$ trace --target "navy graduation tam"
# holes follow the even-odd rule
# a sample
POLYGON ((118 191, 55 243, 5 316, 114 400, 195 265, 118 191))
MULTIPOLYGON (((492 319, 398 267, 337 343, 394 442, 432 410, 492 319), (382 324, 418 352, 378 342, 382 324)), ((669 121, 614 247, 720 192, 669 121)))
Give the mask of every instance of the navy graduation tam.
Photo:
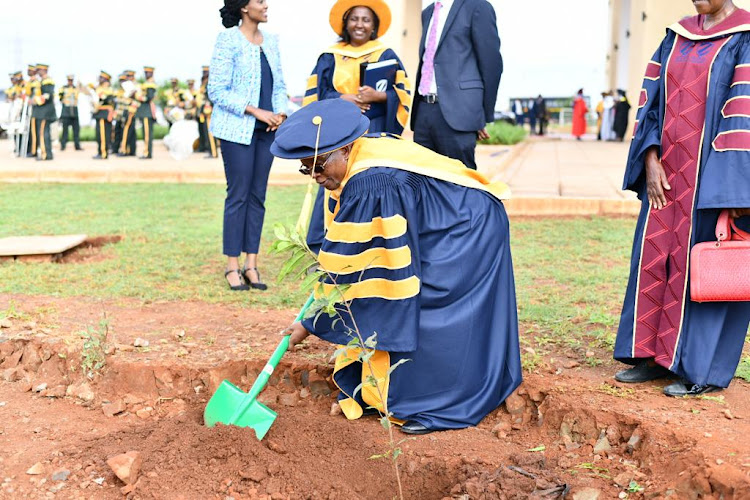
POLYGON ((367 132, 369 125, 369 119, 362 114, 359 107, 352 103, 337 98, 314 102, 293 113, 279 128, 270 150, 273 155, 281 158, 292 159, 300 159, 314 156, 318 126, 320 122, 320 136, 318 148, 318 154, 324 154, 338 149, 350 144, 367 132))

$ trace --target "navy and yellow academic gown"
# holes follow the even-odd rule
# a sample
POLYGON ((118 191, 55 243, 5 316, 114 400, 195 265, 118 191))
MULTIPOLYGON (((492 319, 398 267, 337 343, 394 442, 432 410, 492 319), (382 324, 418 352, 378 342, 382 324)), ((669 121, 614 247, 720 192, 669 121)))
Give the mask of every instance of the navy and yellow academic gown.
MULTIPOLYGON (((318 100, 339 98, 343 94, 357 94, 360 86, 360 64, 364 62, 376 62, 394 59, 399 62, 394 85, 387 90, 386 114, 371 119, 369 133, 382 132, 400 135, 408 121, 411 102, 411 86, 402 63, 394 51, 384 45, 378 40, 374 40, 356 48, 341 41, 331 47, 320 56, 314 69, 308 80, 303 106, 318 100)), ((317 252, 323 240, 323 188, 320 188, 315 202, 313 215, 308 233, 308 246, 317 252)))
MULTIPOLYGON (((633 364, 640 359, 650 358, 693 384, 728 387, 739 361, 750 318, 750 302, 697 303, 690 300, 689 271, 690 248, 697 243, 715 240, 715 226, 721 209, 750 207, 750 30, 750 13, 739 8, 724 21, 707 32, 703 30, 700 16, 688 18, 669 27, 665 38, 648 65, 639 100, 635 134, 631 145, 623 188, 635 191, 643 202, 636 228, 629 279, 613 357, 623 362, 633 364), (665 194, 669 204, 661 210, 651 210, 646 193, 645 153, 652 145, 657 147, 671 187, 665 194)), ((745 216, 737 221, 747 227, 745 216)))
MULTIPOLYGON (((371 361, 395 420, 413 419, 431 428, 448 429, 473 426, 494 409, 522 382, 517 315, 507 215, 500 199, 507 195, 507 186, 489 184, 482 175, 410 141, 387 137, 358 139, 353 145, 347 175, 340 189, 330 194, 331 221, 318 258, 322 267, 332 273, 339 284, 352 284, 346 292, 357 324, 365 339, 376 333, 377 350, 371 361), (408 359, 393 371, 387 384, 384 377, 389 367, 408 359)), ((337 357, 333 379, 342 392, 339 401, 347 418, 357 419, 366 405, 382 408, 376 389, 366 382, 355 397, 354 390, 370 374, 366 366, 356 362, 357 352, 351 351, 337 357)), ((342 323, 324 315, 302 321, 305 329, 334 344, 346 345, 351 339, 342 323)), ((342 312, 348 326, 352 317, 342 312)), ((330 279, 318 286, 330 287, 330 279)))

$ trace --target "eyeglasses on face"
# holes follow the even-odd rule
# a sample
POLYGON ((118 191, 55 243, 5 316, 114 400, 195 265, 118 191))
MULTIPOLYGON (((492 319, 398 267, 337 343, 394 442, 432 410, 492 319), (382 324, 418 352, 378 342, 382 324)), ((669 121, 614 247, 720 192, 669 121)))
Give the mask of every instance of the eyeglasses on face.
MULTIPOLYGON (((323 173, 329 160, 333 156, 334 152, 330 152, 322 163, 316 163, 314 166, 314 173, 323 173)), ((309 166, 302 164, 303 165, 299 168, 299 172, 304 175, 307 176, 311 175, 313 169, 309 166)))

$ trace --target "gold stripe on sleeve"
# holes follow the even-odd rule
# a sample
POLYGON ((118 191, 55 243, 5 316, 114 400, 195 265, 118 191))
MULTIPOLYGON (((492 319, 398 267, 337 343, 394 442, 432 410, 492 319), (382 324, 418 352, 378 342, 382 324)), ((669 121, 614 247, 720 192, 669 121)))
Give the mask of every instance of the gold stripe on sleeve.
POLYGON ((326 235, 326 239, 333 242, 348 243, 362 243, 367 242, 376 237, 381 237, 387 239, 396 238, 402 236, 406 233, 407 226, 406 219, 400 215, 395 215, 387 218, 375 217, 372 221, 363 223, 341 222, 333 221, 328 230, 326 235))
MULTIPOLYGON (((420 281, 415 275, 403 280, 390 280, 382 278, 376 278, 364 280, 350 285, 344 294, 344 299, 349 300, 369 298, 382 298, 388 300, 400 300, 410 298, 416 296, 420 290, 420 281)), ((323 292, 327 295, 330 294, 336 285, 322 283, 323 292)))
POLYGON ((339 274, 345 274, 359 272, 369 268, 382 268, 392 270, 404 268, 411 264, 412 260, 409 246, 403 246, 395 249, 387 249, 382 247, 372 248, 355 255, 343 255, 321 251, 319 254, 319 262, 324 269, 329 272, 339 274))

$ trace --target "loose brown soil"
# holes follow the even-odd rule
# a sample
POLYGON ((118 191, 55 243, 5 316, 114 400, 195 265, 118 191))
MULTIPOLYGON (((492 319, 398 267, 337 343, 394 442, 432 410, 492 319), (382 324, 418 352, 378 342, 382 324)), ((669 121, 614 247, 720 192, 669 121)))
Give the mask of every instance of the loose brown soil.
MULTIPOLYGON (((202 410, 216 386, 226 377, 244 389, 252 382, 278 340, 277 333, 293 319, 294 311, 252 311, 230 306, 192 302, 143 304, 132 300, 107 301, 0 295, 0 310, 7 309, 12 299, 21 313, 0 331, 0 498, 219 498, 314 499, 393 498, 397 491, 391 461, 371 458, 388 450, 387 435, 375 417, 352 422, 330 412, 336 395, 330 382, 329 345, 315 339, 285 356, 261 399, 280 414, 266 438, 260 443, 248 429, 202 426, 202 410), (81 373, 82 330, 96 326, 105 310, 109 322, 106 367, 91 381, 81 373), (130 451, 139 451, 144 459, 134 490, 129 492, 106 464, 107 458, 130 451), (31 475, 26 471, 39 462, 41 474, 31 475), (65 480, 54 480, 55 473, 70 472, 65 480)), ((604 349, 593 354, 604 362, 594 367, 585 363, 593 357, 559 347, 542 357, 517 394, 475 428, 419 436, 402 442, 399 462, 406 499, 590 498, 594 488, 602 499, 616 498, 630 487, 627 498, 750 498, 750 385, 738 380, 714 399, 671 400, 661 395, 661 383, 627 387, 615 383, 610 376, 618 367, 604 349)))

